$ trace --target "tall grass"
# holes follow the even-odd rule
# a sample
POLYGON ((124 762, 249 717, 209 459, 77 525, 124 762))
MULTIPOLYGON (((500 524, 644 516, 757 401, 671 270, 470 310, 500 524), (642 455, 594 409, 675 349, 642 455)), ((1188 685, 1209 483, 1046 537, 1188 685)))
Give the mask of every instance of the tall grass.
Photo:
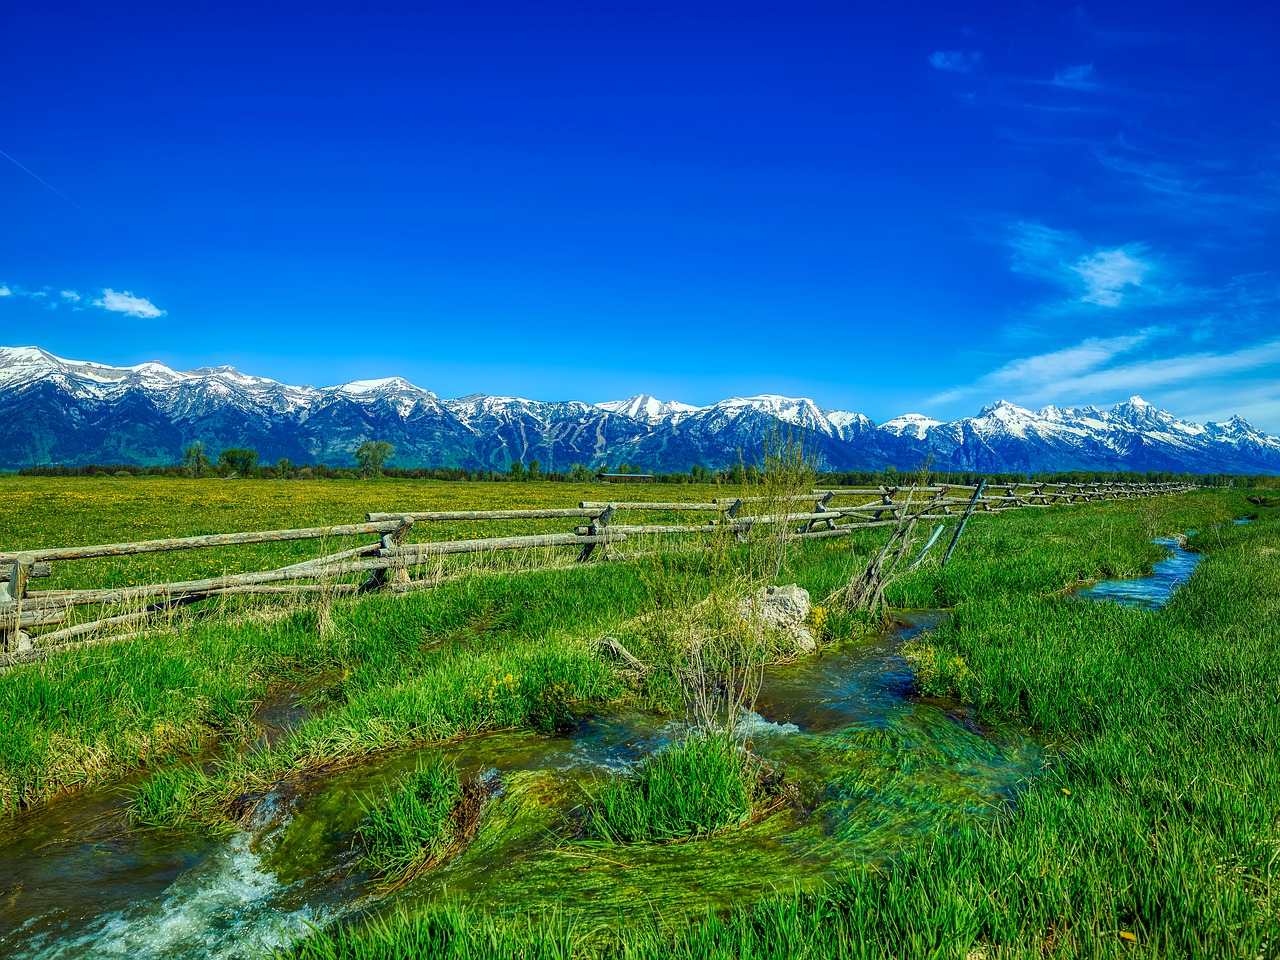
POLYGON ((663 842, 706 835, 748 820, 752 811, 758 765, 743 752, 736 741, 722 732, 696 734, 648 757, 635 774, 615 776, 602 782, 588 807, 588 827, 594 837, 616 843, 663 842))
POLYGON ((276 955, 304 960, 405 960, 409 958, 430 958, 434 960, 484 960, 500 958, 526 960, 567 960, 580 955, 581 934, 569 920, 557 915, 513 921, 496 921, 480 911, 447 904, 432 907, 421 913, 402 913, 374 921, 357 932, 340 929, 331 933, 320 933, 276 955))
POLYGON ((455 814, 463 798, 463 787, 455 762, 448 761, 439 753, 426 758, 419 768, 393 785, 387 797, 381 802, 371 804, 359 829, 359 835, 364 847, 362 862, 376 873, 392 878, 407 875, 422 866, 441 859, 456 841, 455 814))

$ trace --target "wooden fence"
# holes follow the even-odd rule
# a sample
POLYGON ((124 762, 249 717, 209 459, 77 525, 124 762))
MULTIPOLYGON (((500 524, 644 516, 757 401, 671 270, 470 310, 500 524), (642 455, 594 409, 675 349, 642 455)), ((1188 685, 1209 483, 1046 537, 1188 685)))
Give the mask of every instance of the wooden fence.
POLYGON ((780 524, 797 525, 787 536, 797 540, 846 536, 855 530, 896 524, 904 517, 944 517, 960 510, 988 512, 1170 494, 1191 488, 1181 484, 1038 484, 825 489, 786 497, 731 497, 702 502, 601 501, 580 503, 576 508, 369 513, 363 523, 281 530, 219 534, 98 545, 43 548, 0 554, 0 668, 90 641, 113 627, 139 624, 177 607, 218 596, 264 594, 355 593, 379 590, 407 590, 431 585, 412 578, 411 569, 434 557, 560 547, 577 550, 577 561, 587 562, 599 548, 637 536, 681 536, 727 531, 745 539, 753 527, 780 524), (136 586, 87 589, 36 589, 33 582, 50 576, 55 563, 240 545, 376 536, 373 542, 269 570, 136 586), (411 536, 441 522, 549 520, 581 520, 570 532, 453 540, 411 540, 411 536), (690 523, 621 522, 624 514, 695 514, 690 523), (79 608, 96 608, 88 621, 71 624, 79 608), (109 613, 112 608, 126 607, 125 612, 109 613))

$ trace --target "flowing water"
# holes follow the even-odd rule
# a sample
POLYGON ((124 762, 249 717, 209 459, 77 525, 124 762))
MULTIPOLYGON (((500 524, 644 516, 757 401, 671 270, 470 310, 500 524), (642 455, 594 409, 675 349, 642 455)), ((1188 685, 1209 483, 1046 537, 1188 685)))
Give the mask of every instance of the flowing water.
MULTIPOLYGON (((884 864, 922 836, 1005 810, 1046 761, 1037 745, 1014 733, 979 728, 962 706, 925 702, 914 694, 911 671, 899 653, 902 641, 937 622, 925 614, 884 635, 768 672, 749 725, 754 750, 799 787, 801 800, 752 825, 691 843, 602 845, 578 837, 581 806, 598 779, 630 768, 686 731, 678 720, 636 710, 600 713, 559 737, 510 732, 472 738, 444 746, 464 772, 486 775, 499 785, 473 842, 454 860, 389 893, 359 868, 355 839, 364 804, 420 763, 423 751, 402 750, 265 799, 246 829, 222 838, 129 829, 119 815, 128 787, 64 798, 7 824, 0 840, 0 955, 7 957, 231 957, 256 955, 308 928, 448 896, 501 912, 558 908, 589 919, 611 921, 636 910, 700 909, 743 902, 770 890, 789 892, 871 864, 884 864)), ((270 715, 288 720, 288 707, 270 715)))
MULTIPOLYGON (((1151 575, 1125 580, 1101 581, 1079 591, 1077 595, 1085 599, 1113 602, 1126 606, 1155 609, 1165 606, 1179 587, 1188 580, 1202 559, 1202 555, 1185 548, 1185 538, 1155 538, 1151 542, 1165 547, 1170 551, 1167 558, 1156 563, 1151 575)), ((1249 523, 1248 517, 1232 521, 1236 524, 1249 523)), ((1197 531, 1187 531, 1186 537, 1197 531)))

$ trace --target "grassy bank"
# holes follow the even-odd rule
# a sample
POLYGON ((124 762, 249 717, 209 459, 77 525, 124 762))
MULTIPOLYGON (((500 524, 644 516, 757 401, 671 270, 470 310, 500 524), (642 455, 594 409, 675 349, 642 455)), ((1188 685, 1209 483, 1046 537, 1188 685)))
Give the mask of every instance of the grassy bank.
MULTIPOLYGON (((898 607, 949 607, 952 616, 927 642, 935 669, 921 680, 928 695, 959 693, 976 703, 981 718, 1029 726, 1052 746, 1059 763, 996 826, 940 836, 905 854, 888 873, 856 873, 823 895, 779 899, 693 924, 656 919, 629 923, 624 936, 576 929, 570 916, 537 925, 463 913, 445 905, 364 927, 321 934, 299 950, 312 957, 402 956, 428 943, 441 956, 681 956, 1265 956, 1276 951, 1277 903, 1271 890, 1280 868, 1280 520, 1231 493, 1204 493, 1175 498, 976 516, 950 566, 925 565, 893 586, 888 599, 898 607), (1147 538, 1191 528, 1207 559, 1168 609, 1152 613, 1078 601, 1064 593, 1073 583, 1143 572, 1164 553, 1147 538), (1220 526, 1243 513, 1261 514, 1253 525, 1220 526)), ((567 712, 639 694, 598 658, 591 639, 607 632, 644 642, 635 618, 652 609, 654 576, 628 563, 466 579, 406 597, 376 596, 324 610, 304 604, 282 616, 236 619, 72 653, 0 676, 0 793, 7 811, 80 784, 108 781, 143 763, 155 766, 134 803, 140 820, 171 825, 228 811, 237 797, 296 771, 355 761, 371 751, 515 726, 552 730, 567 712), (234 748, 251 730, 256 701, 283 683, 308 683, 315 715, 269 749, 246 753, 234 748), (166 762, 206 750, 213 739, 230 747, 200 767, 166 762)), ((810 542, 795 550, 787 576, 821 598, 862 563, 884 534, 866 530, 847 540, 810 542)), ((692 596, 709 584, 713 573, 693 554, 672 560, 692 596)), ((88 528, 84 540, 112 539, 88 528)))
MULTIPOLYGON (((901 582, 895 600, 928 604, 949 599, 953 615, 929 641, 938 660, 966 664, 965 689, 985 719, 1027 724, 1053 745, 1058 761, 1048 776, 1027 789, 1015 812, 993 825, 937 836, 883 872, 854 873, 821 895, 780 898, 690 923, 632 918, 615 932, 577 930, 566 917, 541 922, 522 948, 526 956, 695 957, 1266 957, 1280 954, 1280 815, 1280 518, 1264 512, 1250 526, 1214 526, 1249 509, 1227 498, 1189 497, 1163 507, 1155 533, 1199 527, 1192 544, 1207 554, 1198 572, 1164 611, 1152 612, 1082 602, 1063 594, 1063 587, 1104 574, 1126 574, 1150 562, 1143 546, 1153 518, 1128 505, 1072 513, 1053 511, 985 519, 960 563, 901 582)), ((398 957, 429 943, 440 957, 516 956, 520 923, 461 912, 446 905, 317 936, 297 950, 305 957, 398 957)), ((955 692, 945 671, 935 675, 926 694, 955 692)))

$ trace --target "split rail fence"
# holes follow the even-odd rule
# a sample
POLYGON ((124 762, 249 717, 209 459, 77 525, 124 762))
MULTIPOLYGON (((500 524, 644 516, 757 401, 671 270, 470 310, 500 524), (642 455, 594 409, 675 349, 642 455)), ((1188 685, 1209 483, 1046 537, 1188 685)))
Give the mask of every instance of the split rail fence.
POLYGON ((704 502, 587 501, 574 508, 369 513, 364 523, 268 531, 216 534, 123 543, 37 549, 0 553, 0 667, 47 656, 54 652, 101 639, 124 639, 111 628, 141 625, 172 609, 209 598, 232 595, 352 593, 427 588, 437 581, 413 579, 410 570, 435 557, 561 547, 576 550, 578 562, 600 557, 609 544, 626 542, 630 537, 698 535, 727 530, 745 539, 754 526, 797 524, 788 537, 799 540, 846 536, 858 529, 895 525, 905 519, 999 511, 1171 494, 1192 488, 1180 483, 1039 484, 824 489, 786 497, 727 497, 704 502), (52 574, 52 564, 206 548, 374 536, 373 542, 269 570, 162 583, 88 589, 36 589, 33 583, 52 574), (571 532, 452 540, 410 540, 411 535, 441 522, 548 520, 580 520, 571 532), (702 514, 690 523, 625 523, 622 514, 702 514), (75 622, 81 609, 89 609, 91 619, 75 622))

